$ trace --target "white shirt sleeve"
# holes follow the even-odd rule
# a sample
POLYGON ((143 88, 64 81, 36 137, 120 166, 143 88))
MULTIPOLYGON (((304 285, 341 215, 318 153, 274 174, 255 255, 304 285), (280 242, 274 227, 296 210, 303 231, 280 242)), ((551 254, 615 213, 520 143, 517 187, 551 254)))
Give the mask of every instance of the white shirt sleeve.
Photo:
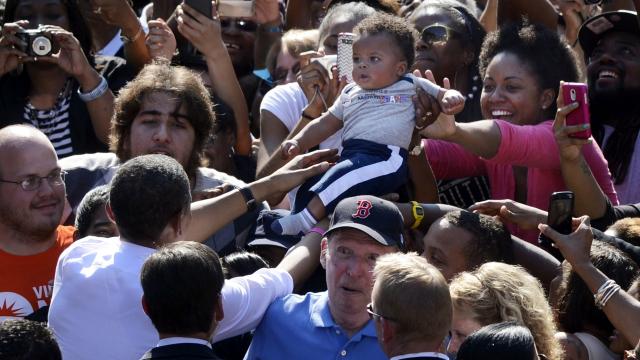
POLYGON ((291 131, 300 119, 303 109, 307 106, 308 102, 304 93, 297 83, 291 83, 277 86, 266 93, 260 105, 260 111, 265 110, 269 111, 275 116, 291 131))
POLYGON ((293 281, 288 272, 278 269, 261 269, 253 274, 246 276, 233 278, 225 281, 221 294, 222 298, 224 318, 219 324, 213 337, 214 342, 242 334, 256 328, 270 304, 277 298, 290 294, 293 290, 293 281))
POLYGON ((438 94, 440 90, 440 86, 424 78, 418 77, 412 74, 408 74, 408 76, 412 78, 415 84, 422 88, 424 90, 430 95, 437 99, 438 98, 438 94))

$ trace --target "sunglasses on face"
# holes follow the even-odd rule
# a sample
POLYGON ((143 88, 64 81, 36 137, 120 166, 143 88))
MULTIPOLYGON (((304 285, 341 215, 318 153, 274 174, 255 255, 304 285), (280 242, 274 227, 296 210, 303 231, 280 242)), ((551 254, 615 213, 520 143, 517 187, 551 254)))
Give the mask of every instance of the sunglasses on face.
POLYGON ((241 31, 254 32, 257 30, 257 24, 253 21, 243 19, 233 18, 221 18, 220 21, 222 29, 231 27, 232 25, 236 28, 241 31))
POLYGON ((448 42, 452 38, 461 38, 461 34, 454 30, 443 25, 432 25, 423 29, 421 35, 421 39, 426 43, 430 45, 437 43, 444 43, 448 42))

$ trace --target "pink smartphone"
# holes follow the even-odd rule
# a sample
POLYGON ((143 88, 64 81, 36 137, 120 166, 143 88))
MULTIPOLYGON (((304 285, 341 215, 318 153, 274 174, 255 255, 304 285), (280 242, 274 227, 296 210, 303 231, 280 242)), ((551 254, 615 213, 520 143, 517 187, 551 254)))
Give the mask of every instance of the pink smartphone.
MULTIPOLYGON (((588 103, 587 85, 583 83, 574 83, 566 82, 562 84, 563 98, 566 105, 575 102, 577 102, 580 106, 567 115, 566 120, 566 126, 572 126, 577 125, 590 124, 590 115, 588 103)), ((591 129, 589 128, 585 130, 571 134, 570 136, 575 138, 588 139, 592 134, 591 129)))
POLYGON ((348 83, 353 81, 352 75, 353 71, 353 46, 354 34, 350 33, 343 32, 338 34, 337 57, 337 66, 340 80, 345 75, 348 83))

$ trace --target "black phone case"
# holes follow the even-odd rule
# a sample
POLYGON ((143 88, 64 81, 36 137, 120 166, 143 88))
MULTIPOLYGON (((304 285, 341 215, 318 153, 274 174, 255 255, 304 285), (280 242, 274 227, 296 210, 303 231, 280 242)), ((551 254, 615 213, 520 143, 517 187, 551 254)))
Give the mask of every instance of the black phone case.
POLYGON ((211 0, 185 0, 185 3, 199 12, 209 18, 211 18, 212 10, 212 4, 211 0))

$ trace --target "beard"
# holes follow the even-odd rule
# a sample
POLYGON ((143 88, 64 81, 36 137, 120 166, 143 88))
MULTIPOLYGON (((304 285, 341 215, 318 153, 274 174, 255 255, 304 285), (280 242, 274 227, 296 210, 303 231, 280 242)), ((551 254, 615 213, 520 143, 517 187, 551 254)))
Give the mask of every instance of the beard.
POLYGON ((60 219, 62 215, 63 207, 59 206, 59 211, 56 212, 57 216, 55 215, 44 221, 37 221, 28 213, 4 206, 0 206, 0 221, 7 227, 11 229, 16 233, 20 234, 38 242, 43 242, 48 241, 59 225, 60 219))
POLYGON ((589 78, 589 107, 592 124, 599 126, 604 124, 617 127, 620 126, 624 127, 633 126, 632 119, 640 117, 640 105, 638 101, 640 98, 640 88, 629 88, 625 89, 622 82, 619 87, 614 89, 598 90, 595 85, 595 79, 589 78))

